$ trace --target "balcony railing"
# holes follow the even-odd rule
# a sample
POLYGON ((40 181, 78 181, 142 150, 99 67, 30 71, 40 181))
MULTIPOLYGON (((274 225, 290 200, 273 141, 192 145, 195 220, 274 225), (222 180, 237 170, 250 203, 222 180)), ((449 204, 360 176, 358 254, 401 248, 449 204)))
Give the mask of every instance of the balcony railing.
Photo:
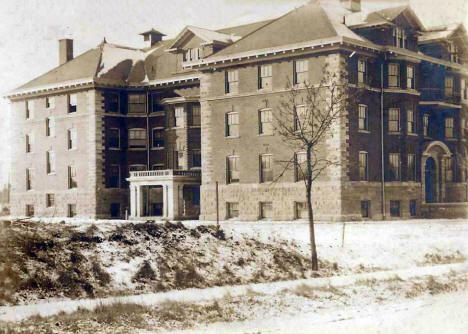
POLYGON ((130 177, 152 177, 173 176, 183 176, 194 177, 198 178, 201 176, 201 172, 197 170, 190 171, 184 170, 152 170, 148 171, 134 171, 130 172, 130 177))
POLYGON ((461 94, 456 92, 448 93, 445 89, 437 88, 420 88, 421 96, 421 101, 432 101, 445 102, 458 105, 461 103, 461 94))

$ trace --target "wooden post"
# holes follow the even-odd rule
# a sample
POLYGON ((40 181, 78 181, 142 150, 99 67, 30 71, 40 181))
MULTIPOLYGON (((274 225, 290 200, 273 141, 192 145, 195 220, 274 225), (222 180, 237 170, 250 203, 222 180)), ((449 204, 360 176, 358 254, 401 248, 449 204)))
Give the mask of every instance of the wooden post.
POLYGON ((216 218, 217 228, 219 229, 220 225, 219 227, 219 203, 218 186, 218 181, 216 181, 216 218))

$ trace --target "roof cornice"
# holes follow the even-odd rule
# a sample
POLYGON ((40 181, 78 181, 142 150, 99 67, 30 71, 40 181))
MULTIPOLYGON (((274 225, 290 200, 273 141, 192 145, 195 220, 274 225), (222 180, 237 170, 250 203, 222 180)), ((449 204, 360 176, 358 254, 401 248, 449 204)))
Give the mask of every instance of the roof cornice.
POLYGON ((50 85, 39 86, 26 89, 18 89, 5 94, 3 97, 11 99, 34 95, 41 95, 48 94, 59 91, 92 87, 105 87, 128 88, 142 88, 159 87, 173 85, 195 83, 200 79, 197 73, 192 75, 176 76, 171 78, 155 80, 136 84, 126 84, 120 81, 109 80, 97 78, 89 78, 62 82, 50 85))

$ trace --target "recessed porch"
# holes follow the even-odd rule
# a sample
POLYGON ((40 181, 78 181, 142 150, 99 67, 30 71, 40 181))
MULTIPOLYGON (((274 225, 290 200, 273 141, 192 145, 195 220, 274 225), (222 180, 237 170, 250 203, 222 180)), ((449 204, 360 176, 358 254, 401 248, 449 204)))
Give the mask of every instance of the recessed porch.
POLYGON ((137 171, 131 172, 128 180, 130 184, 130 219, 152 218, 159 219, 198 219, 200 211, 200 195, 201 173, 197 170, 153 170, 151 171, 137 171))

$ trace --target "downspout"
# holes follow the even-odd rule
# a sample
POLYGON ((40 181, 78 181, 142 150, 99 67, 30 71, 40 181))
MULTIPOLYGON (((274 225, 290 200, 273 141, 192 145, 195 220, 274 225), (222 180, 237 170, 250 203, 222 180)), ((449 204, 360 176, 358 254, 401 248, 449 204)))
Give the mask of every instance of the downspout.
MULTIPOLYGON (((384 61, 382 61, 381 66, 381 92, 380 111, 381 125, 380 123, 381 131, 381 201, 382 219, 385 220, 386 218, 386 205, 385 200, 386 202, 385 193, 385 165, 384 142, 384 61)), ((384 56, 384 60, 387 58, 384 56)))
POLYGON ((146 118, 147 138, 147 169, 149 172, 150 168, 150 137, 151 133, 149 127, 149 115, 150 111, 149 100, 149 93, 147 88, 146 90, 146 118))

